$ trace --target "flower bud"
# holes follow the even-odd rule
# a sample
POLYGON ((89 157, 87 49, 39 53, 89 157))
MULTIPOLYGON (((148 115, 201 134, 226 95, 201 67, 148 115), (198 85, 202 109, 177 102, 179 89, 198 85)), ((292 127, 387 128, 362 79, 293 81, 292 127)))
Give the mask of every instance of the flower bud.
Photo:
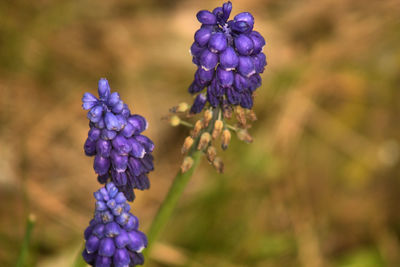
POLYGON ((228 129, 224 129, 222 133, 221 142, 221 146, 223 150, 226 150, 227 149, 231 139, 231 134, 229 130, 228 129))
POLYGON ((254 44, 251 38, 244 34, 241 34, 237 37, 236 37, 234 42, 235 44, 236 49, 239 53, 240 55, 247 56, 251 55, 251 52, 252 54, 254 48, 254 44))
POLYGON ((220 55, 220 66, 226 70, 232 70, 236 68, 239 62, 239 58, 236 53, 234 49, 231 47, 227 47, 220 55))
POLYGON ((223 173, 224 169, 224 165, 222 159, 218 157, 216 157, 212 163, 214 167, 217 171, 217 172, 222 173, 223 173))
POLYGON ((200 56, 200 60, 201 66, 203 69, 208 70, 215 68, 218 63, 218 55, 214 53, 207 49, 205 49, 200 56))
POLYGON ((182 154, 186 153, 191 147, 192 146, 194 141, 192 137, 188 136, 189 137, 186 137, 182 148, 181 150, 182 154))
POLYGON ((190 169, 192 167, 193 163, 193 159, 189 156, 185 157, 181 166, 181 172, 184 173, 190 169))
POLYGON ((203 126, 204 126, 202 121, 201 120, 197 120, 199 121, 196 121, 193 131, 192 135, 194 136, 192 137, 197 137, 197 136, 203 128, 203 126))
POLYGON ((205 132, 201 135, 200 139, 197 149, 200 150, 204 150, 207 146, 211 140, 211 135, 209 134, 211 133, 205 132))
POLYGON ((236 107, 236 114, 235 112, 236 118, 240 124, 244 126, 245 124, 246 126, 246 117, 244 111, 241 107, 236 107))
POLYGON ((243 141, 247 143, 251 143, 253 140, 253 139, 246 129, 242 129, 237 132, 237 137, 238 135, 239 140, 243 141))
POLYGON ((211 119, 212 119, 213 113, 211 110, 206 110, 204 113, 204 120, 203 122, 205 127, 207 127, 211 119))
POLYGON ((227 46, 227 40, 225 34, 221 32, 213 33, 208 43, 208 46, 211 52, 216 53, 217 53, 221 52, 225 50, 227 46))
POLYGON ((206 155, 209 162, 213 162, 215 160, 217 152, 215 147, 213 146, 209 146, 207 150, 207 151, 206 155))
POLYGON ((180 118, 177 116, 175 115, 171 117, 170 120, 170 125, 174 127, 178 126, 180 123, 180 118))
POLYGON ((212 134, 212 139, 216 139, 221 133, 223 126, 223 122, 220 120, 216 120, 214 124, 214 126, 212 134))
POLYGON ((210 29, 204 28, 200 28, 195 34, 194 38, 197 43, 201 46, 203 47, 204 46, 207 44, 212 34, 210 29))
POLYGON ((198 20, 200 23, 208 25, 208 24, 212 25, 217 23, 217 19, 215 15, 209 11, 206 10, 202 10, 198 12, 196 16, 198 20))

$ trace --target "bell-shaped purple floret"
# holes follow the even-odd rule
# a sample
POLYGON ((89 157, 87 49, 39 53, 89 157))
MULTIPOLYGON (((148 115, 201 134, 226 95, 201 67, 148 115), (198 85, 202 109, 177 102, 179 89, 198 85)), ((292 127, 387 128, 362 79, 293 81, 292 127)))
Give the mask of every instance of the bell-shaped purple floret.
POLYGON ((234 74, 232 71, 228 71, 223 69, 219 67, 217 69, 217 76, 219 84, 223 87, 229 87, 233 84, 234 80, 234 74))
POLYGON ((255 74, 249 77, 249 84, 250 84, 249 88, 252 92, 256 90, 257 88, 261 86, 261 78, 259 74, 255 74))
POLYGON ((106 158, 110 156, 111 149, 112 147, 110 141, 105 140, 101 139, 99 139, 96 144, 96 150, 98 155, 106 158))
POLYGON ((118 135, 111 141, 114 149, 121 155, 128 155, 132 148, 130 142, 122 135, 118 135))
POLYGON ((93 234, 97 236, 100 239, 104 237, 104 233, 105 225, 103 224, 97 224, 94 229, 93 232, 93 234))
POLYGON ((87 138, 84 145, 84 150, 86 155, 88 156, 92 156, 96 155, 96 141, 94 141, 89 138, 87 138))
POLYGON ((141 174, 145 171, 144 168, 143 168, 140 160, 133 157, 131 157, 129 158, 128 167, 132 175, 137 176, 139 176, 141 174))
POLYGON ((239 62, 238 69, 239 73, 243 76, 248 77, 252 75, 256 72, 253 60, 251 57, 240 56, 239 58, 239 62))
POLYGON ((82 106, 84 110, 88 110, 94 107, 98 102, 98 100, 93 94, 89 93, 85 93, 82 98, 82 102, 83 102, 82 106))
POLYGON ((108 237, 109 238, 104 238, 100 241, 100 245, 98 250, 98 254, 102 256, 109 257, 110 257, 114 254, 115 250, 115 245, 112 238, 108 237))
POLYGON ((236 37, 234 41, 236 49, 239 53, 241 55, 246 56, 251 55, 252 51, 253 53, 254 46, 253 42, 251 38, 244 34, 241 34, 237 37, 236 37))
POLYGON ((241 94, 240 105, 241 106, 244 108, 249 109, 251 109, 253 105, 253 100, 251 94, 247 92, 245 92, 241 94))
POLYGON ((94 127, 90 128, 90 129, 88 133, 88 138, 94 141, 98 140, 100 136, 101 130, 95 127, 94 127))
POLYGON ((199 84, 206 85, 213 79, 215 71, 214 69, 206 70, 202 68, 199 68, 196 72, 195 77, 199 84))
POLYGON ((130 261, 130 257, 128 252, 126 249, 122 248, 120 249, 116 249, 116 250, 113 257, 113 262, 115 267, 125 267, 129 266, 130 261))
POLYGON ((112 140, 117 134, 117 132, 112 130, 104 129, 102 129, 101 134, 101 138, 105 140, 112 140))
POLYGON ((128 138, 132 136, 134 134, 135 130, 134 126, 130 123, 127 123, 124 128, 123 128, 121 132, 124 137, 128 138))
POLYGON ((152 155, 149 153, 148 153, 142 158, 144 159, 140 159, 143 167, 145 168, 147 173, 153 170, 154 170, 153 160, 154 160, 152 155))
POLYGON ((144 146, 139 142, 135 139, 133 138, 129 138, 131 139, 128 139, 132 148, 130 152, 130 156, 131 155, 136 158, 143 158, 146 152, 144 146))
POLYGON ((104 120, 105 122, 105 124, 108 130, 111 130, 118 131, 122 128, 117 117, 111 112, 106 112, 104 120))
POLYGON ((102 175, 106 174, 108 171, 110 166, 110 162, 109 158, 101 157, 103 156, 96 155, 94 161, 94 169, 97 174, 102 175))
POLYGON ((265 67, 267 63, 266 61, 266 57, 264 53, 260 53, 253 57, 253 59, 254 63, 256 72, 259 73, 263 73, 265 67))
POLYGON ((121 230, 120 226, 115 222, 111 222, 105 225, 105 236, 111 238, 119 235, 121 230))
POLYGON ((265 40, 260 33, 256 31, 252 31, 249 35, 249 36, 252 40, 254 45, 253 54, 257 54, 261 52, 263 47, 266 43, 265 40))
POLYGON ((248 12, 242 12, 235 16, 233 22, 232 26, 233 30, 242 33, 248 33, 252 31, 254 24, 254 17, 248 12))
POLYGON ((190 49, 190 52, 192 56, 196 57, 200 56, 201 53, 204 49, 204 47, 201 47, 197 42, 193 42, 193 43, 190 49))
POLYGON ((207 99, 205 95, 203 94, 199 94, 195 99, 190 111, 191 113, 195 113, 195 114, 200 112, 204 107, 206 103, 207 99))
POLYGON ((142 135, 136 135, 134 138, 140 143, 142 144, 146 151, 147 152, 152 152, 154 149, 154 144, 151 139, 146 136, 142 135))
POLYGON ((127 183, 127 176, 126 172, 119 172, 115 170, 112 170, 111 173, 113 180, 114 183, 118 186, 125 186, 127 183))
POLYGON ((240 100, 240 94, 237 92, 231 87, 227 88, 226 89, 226 94, 228 102, 233 105, 239 104, 240 100))
POLYGON ((130 242, 127 246, 130 250, 138 252, 141 252, 145 247, 145 242, 143 239, 142 235, 138 234, 140 233, 136 231, 132 231, 128 233, 129 239, 130 237, 130 242))
POLYGON ((203 90, 204 87, 199 85, 196 81, 193 81, 191 85, 190 85, 188 89, 189 93, 194 94, 199 92, 203 90))
POLYGON ((112 107, 112 112, 116 114, 118 114, 122 113, 122 112, 124 109, 124 103, 121 101, 120 101, 112 107))
POLYGON ((94 122, 95 127, 99 128, 97 129, 101 129, 105 128, 104 118, 103 120, 103 118, 99 118, 101 119, 95 123, 94 122))
POLYGON ((216 107, 218 106, 220 102, 218 98, 214 93, 214 92, 211 91, 211 87, 208 87, 207 92, 207 99, 209 102, 211 106, 216 107))
POLYGON ((233 48, 229 46, 220 54, 219 58, 221 67, 227 70, 232 70, 236 68, 239 62, 239 58, 233 48))
POLYGON ((126 170, 128 162, 128 156, 123 155, 119 155, 115 150, 112 150, 110 154, 111 162, 114 169, 118 172, 123 172, 126 170))
POLYGON ((209 40, 208 45, 209 50, 214 53, 218 53, 224 51, 227 47, 227 39, 223 33, 221 32, 217 32, 213 34, 209 40))
POLYGON ((87 117, 91 122, 95 123, 99 121, 102 117, 103 112, 103 108, 99 105, 96 105, 87 113, 87 117))
POLYGON ((196 16, 198 20, 200 23, 209 25, 216 24, 217 22, 216 16, 214 14, 207 10, 202 10, 198 12, 196 16))
POLYGON ((201 55, 200 58, 200 63, 203 69, 204 68, 206 70, 214 69, 218 63, 218 55, 212 52, 207 49, 205 49, 201 55))
POLYGON ((108 99, 107 104, 111 106, 114 106, 120 102, 120 97, 118 93, 117 92, 113 92, 108 99))
POLYGON ((92 253, 96 252, 99 247, 100 241, 100 240, 97 236, 93 235, 92 234, 86 241, 85 247, 88 253, 92 253))
POLYGON ((82 256, 83 258, 87 263, 92 265, 94 262, 96 258, 96 254, 93 253, 89 254, 86 250, 85 248, 82 253, 82 256))
POLYGON ((235 74, 234 83, 235 89, 239 92, 241 92, 248 88, 249 86, 249 84, 248 79, 242 76, 238 73, 235 74))
POLYGON ((142 132, 147 129, 148 124, 145 118, 139 115, 135 114, 134 114, 127 119, 129 123, 131 123, 135 130, 135 134, 141 133, 142 132))
POLYGON ((101 78, 98 83, 98 90, 99 96, 101 100, 107 100, 110 95, 110 87, 108 82, 107 79, 103 78, 101 78))
POLYGON ((106 256, 97 256, 95 263, 95 266, 98 267, 111 267, 112 261, 110 257, 106 256))
POLYGON ((196 41, 199 46, 204 47, 209 41, 212 34, 212 32, 210 29, 206 28, 202 28, 197 31, 196 32, 194 36, 195 41, 196 41))

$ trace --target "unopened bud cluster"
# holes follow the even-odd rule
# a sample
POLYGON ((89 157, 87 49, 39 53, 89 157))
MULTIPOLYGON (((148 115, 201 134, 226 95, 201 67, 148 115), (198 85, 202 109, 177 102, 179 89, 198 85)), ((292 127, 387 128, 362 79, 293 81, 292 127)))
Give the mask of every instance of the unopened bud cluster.
POLYGON ((145 262, 141 252, 147 245, 147 239, 144 233, 138 230, 139 225, 138 218, 130 213, 130 207, 123 193, 118 191, 114 183, 110 182, 93 194, 96 200, 94 217, 84 232, 85 242, 85 248, 82 254, 85 261, 92 266, 101 267, 123 267, 141 265, 145 262))

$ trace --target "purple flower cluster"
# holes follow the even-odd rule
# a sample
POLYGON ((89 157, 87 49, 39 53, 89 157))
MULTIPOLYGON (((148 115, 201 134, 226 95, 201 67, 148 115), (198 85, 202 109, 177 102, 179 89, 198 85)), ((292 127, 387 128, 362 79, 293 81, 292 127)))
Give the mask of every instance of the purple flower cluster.
POLYGON ((127 105, 123 103, 118 93, 116 92, 111 93, 109 84, 107 80, 103 78, 99 80, 98 87, 99 99, 90 93, 84 93, 82 100, 84 109, 89 110, 87 116, 90 121, 89 125, 90 129, 88 133, 88 137, 84 145, 84 149, 87 156, 95 156, 94 163, 94 169, 98 176, 99 182, 103 184, 107 182, 110 177, 120 191, 124 193, 126 197, 129 201, 133 201, 135 197, 133 190, 135 188, 142 190, 149 188, 150 184, 147 174, 154 169, 152 152, 154 148, 153 142, 147 137, 141 134, 147 127, 147 121, 142 116, 135 114, 132 115, 127 105))
POLYGON ((85 261, 92 266, 101 267, 123 267, 141 265, 145 262, 141 252, 147 245, 147 239, 144 233, 138 230, 138 219, 134 215, 130 213, 130 207, 123 193, 119 192, 116 186, 110 182, 93 194, 96 200, 96 207, 94 217, 86 229, 84 235, 86 241, 84 250, 82 254, 85 261))
POLYGON ((261 51, 266 42, 258 31, 253 31, 254 19, 250 13, 246 12, 241 13, 235 16, 233 20, 228 20, 231 12, 232 6, 231 2, 227 2, 221 7, 215 8, 212 12, 205 10, 198 12, 197 18, 202 24, 201 28, 194 35, 195 40, 190 49, 193 56, 193 63, 198 66, 193 82, 189 88, 189 93, 194 94, 199 93, 196 97, 191 109, 191 113, 199 113, 204 107, 207 101, 214 107, 226 105, 239 105, 244 108, 251 109, 253 105, 253 101, 252 97, 253 93, 261 84, 261 78, 259 74, 263 72, 266 65, 266 55, 261 51), (206 87, 208 88, 205 93, 200 93, 206 87))

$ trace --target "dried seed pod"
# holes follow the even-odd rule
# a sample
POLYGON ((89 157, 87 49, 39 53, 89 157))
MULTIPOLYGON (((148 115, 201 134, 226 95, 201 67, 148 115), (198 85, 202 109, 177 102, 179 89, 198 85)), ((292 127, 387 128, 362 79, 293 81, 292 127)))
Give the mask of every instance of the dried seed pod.
POLYGON ((212 134, 212 138, 215 139, 220 135, 223 127, 223 122, 220 120, 216 120, 214 124, 214 126, 212 134))
POLYGON ((200 120, 196 121, 196 122, 192 133, 193 137, 197 137, 197 136, 203 128, 203 122, 200 120))
POLYGON ((211 146, 209 146, 207 150, 207 151, 206 155, 209 162, 213 162, 215 160, 217 152, 215 147, 211 146))
POLYGON ((244 126, 246 125, 246 118, 244 110, 240 107, 236 107, 236 110, 235 111, 236 117, 239 123, 244 126))
POLYGON ((224 129, 222 133, 221 142, 221 146, 223 150, 226 150, 227 149, 231 139, 231 134, 229 130, 228 129, 224 129))
POLYGON ((247 142, 245 143, 250 143, 254 140, 253 139, 246 129, 240 129, 237 133, 238 138, 242 141, 247 142))
POLYGON ((203 122, 205 127, 207 127, 211 119, 212 119, 213 113, 211 110, 206 110, 204 113, 204 120, 203 122))
POLYGON ((192 146, 194 141, 192 137, 188 136, 189 137, 186 137, 183 145, 181 150, 182 154, 186 153, 191 147, 192 146))
POLYGON ((185 157, 182 163, 181 168, 182 173, 184 173, 188 171, 193 165, 193 160, 190 156, 186 156, 188 157, 185 157))
POLYGON ((214 167, 219 173, 223 173, 224 169, 224 165, 222 159, 218 157, 216 157, 212 163, 214 167))
POLYGON ((171 117, 170 120, 170 125, 175 127, 179 125, 181 120, 180 119, 178 116, 175 115, 171 117))
POLYGON ((232 108, 229 106, 225 106, 227 107, 224 107, 223 113, 223 117, 228 120, 230 120, 232 116, 232 108))
POLYGON ((247 118, 252 121, 256 121, 257 119, 257 117, 254 111, 253 110, 249 110, 247 113, 247 118))
POLYGON ((211 136, 208 132, 204 132, 201 136, 200 139, 197 149, 200 150, 204 150, 208 145, 211 140, 211 136))

